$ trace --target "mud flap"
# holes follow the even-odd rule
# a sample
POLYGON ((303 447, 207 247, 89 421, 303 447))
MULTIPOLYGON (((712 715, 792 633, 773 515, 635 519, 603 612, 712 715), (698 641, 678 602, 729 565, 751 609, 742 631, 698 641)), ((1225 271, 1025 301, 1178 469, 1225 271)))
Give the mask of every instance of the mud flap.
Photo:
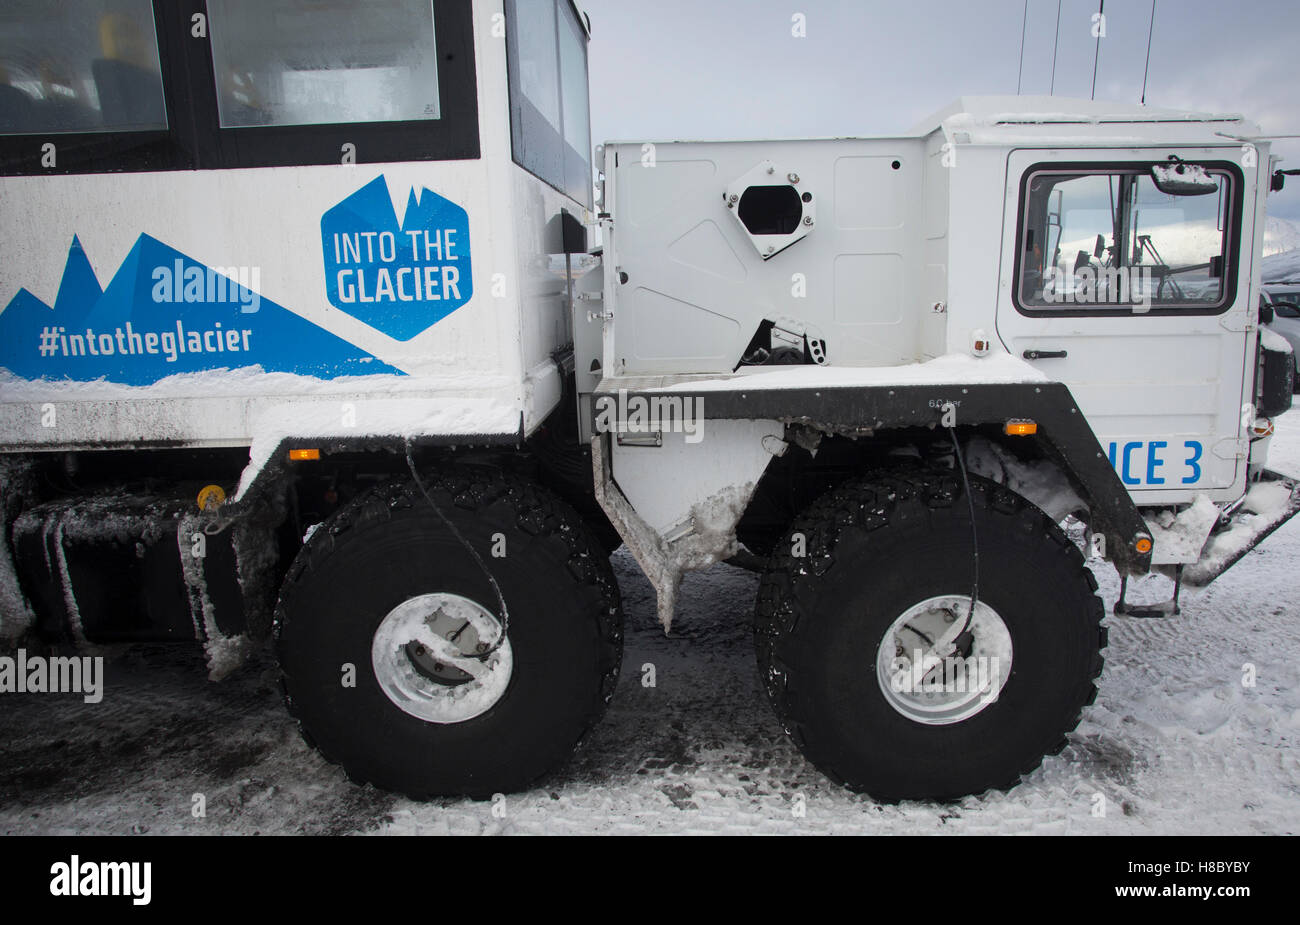
POLYGON ((1198 588, 1207 586, 1266 538, 1300 511, 1300 481, 1265 469, 1257 481, 1252 484, 1243 499, 1222 524, 1210 534, 1197 561, 1184 567, 1181 582, 1187 587, 1198 588))

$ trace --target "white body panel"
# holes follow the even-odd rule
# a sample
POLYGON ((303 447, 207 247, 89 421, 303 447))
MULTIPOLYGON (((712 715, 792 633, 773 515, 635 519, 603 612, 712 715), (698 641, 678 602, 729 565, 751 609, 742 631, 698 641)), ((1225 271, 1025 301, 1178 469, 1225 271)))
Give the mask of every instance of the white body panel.
POLYGON ((922 276, 922 218, 913 205, 922 200, 923 144, 921 139, 656 143, 653 163, 645 159, 642 145, 606 144, 606 206, 614 215, 614 227, 606 242, 607 283, 617 316, 614 372, 621 375, 732 371, 761 320, 798 319, 812 336, 825 336, 832 345, 831 362, 838 365, 890 365, 912 361, 919 353, 922 289, 913 282, 922 276), (797 240, 765 260, 722 194, 766 159, 781 167, 778 179, 795 172, 798 191, 813 196, 805 215, 815 223, 797 240), (628 275, 628 284, 618 283, 620 271, 628 275))

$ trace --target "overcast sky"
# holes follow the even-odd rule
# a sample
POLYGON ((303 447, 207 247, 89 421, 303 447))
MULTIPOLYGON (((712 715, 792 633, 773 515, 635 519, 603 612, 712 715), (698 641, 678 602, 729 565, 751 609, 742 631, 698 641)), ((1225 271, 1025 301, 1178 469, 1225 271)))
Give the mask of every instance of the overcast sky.
MULTIPOLYGON (((896 134, 960 95, 1016 94, 1024 22, 1023 94, 1046 94, 1052 87, 1053 46, 1057 28, 1058 0, 1029 0, 1027 21, 1025 0, 786 0, 580 0, 594 23, 589 65, 595 141, 689 138, 745 138, 896 134), (792 37, 792 16, 804 14, 807 37, 792 37)), ((1146 97, 1148 105, 1242 113, 1272 133, 1300 133, 1300 4, 1293 0, 1157 0, 1146 97)), ((1137 102, 1141 95, 1152 0, 1109 0, 1105 5, 1107 36, 1100 41, 1096 98, 1137 102)), ((1090 96, 1096 43, 1090 32, 1098 0, 1061 0, 1054 89, 1057 96, 1090 96)), ((1300 178, 1269 199, 1269 212, 1300 223, 1300 178)), ((1274 143, 1288 167, 1300 167, 1300 139, 1274 143)))

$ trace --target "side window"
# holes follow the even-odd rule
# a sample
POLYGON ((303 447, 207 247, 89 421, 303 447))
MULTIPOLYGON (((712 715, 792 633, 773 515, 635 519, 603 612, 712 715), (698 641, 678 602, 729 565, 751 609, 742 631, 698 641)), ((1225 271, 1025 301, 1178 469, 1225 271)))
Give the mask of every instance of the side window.
POLYGON ((158 131, 167 129, 167 123, 152 3, 148 0, 86 0, 76 3, 57 3, 46 0, 6 0, 0 7, 0 135, 158 131))
POLYGON ((507 44, 513 156, 517 164, 581 203, 590 206, 592 190, 587 62, 587 37, 568 0, 507 0, 507 44))
POLYGON ((563 110, 563 135, 565 146, 565 192, 589 207, 592 194, 591 145, 587 61, 587 38, 574 13, 570 4, 561 0, 561 12, 559 28, 561 83, 563 110))
POLYGON ((254 5, 235 0, 208 0, 212 40, 212 55, 221 128, 437 120, 441 115, 432 5, 429 0, 359 0, 325 3, 308 0, 264 0, 254 5))
POLYGON ((1218 304, 1222 299, 1225 288, 1225 266, 1227 235, 1227 176, 1216 175, 1217 192, 1206 195, 1180 196, 1161 192, 1149 175, 1135 177, 1132 199, 1130 242, 1132 250, 1129 262, 1132 266, 1148 268, 1155 274, 1154 304, 1218 304))
POLYGON ((1102 172, 1043 170, 1031 172, 1023 187, 1017 304, 1026 311, 1135 312, 1168 309, 1214 310, 1225 307, 1230 256, 1231 178, 1224 170, 1207 172, 1214 185, 1193 196, 1161 192, 1146 168, 1130 167, 1102 172))

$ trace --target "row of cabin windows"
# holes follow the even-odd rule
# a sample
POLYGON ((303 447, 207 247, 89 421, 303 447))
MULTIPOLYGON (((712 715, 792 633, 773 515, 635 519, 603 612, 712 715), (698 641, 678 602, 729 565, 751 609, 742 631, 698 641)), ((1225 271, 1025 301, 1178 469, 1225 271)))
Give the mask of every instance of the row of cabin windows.
MULTIPOLYGON (((219 125, 223 129, 385 123, 435 123, 443 117, 434 6, 431 0, 357 0, 327 4, 305 0, 265 0, 255 5, 232 0, 207 0, 204 29, 209 37, 219 125)), ((82 0, 57 4, 42 0, 6 0, 0 12, 0 136, 167 131, 168 123, 158 34, 152 0, 82 0)), ((568 0, 512 0, 507 4, 512 138, 515 160, 523 167, 584 204, 591 200, 590 137, 587 91, 586 36, 568 0)))

